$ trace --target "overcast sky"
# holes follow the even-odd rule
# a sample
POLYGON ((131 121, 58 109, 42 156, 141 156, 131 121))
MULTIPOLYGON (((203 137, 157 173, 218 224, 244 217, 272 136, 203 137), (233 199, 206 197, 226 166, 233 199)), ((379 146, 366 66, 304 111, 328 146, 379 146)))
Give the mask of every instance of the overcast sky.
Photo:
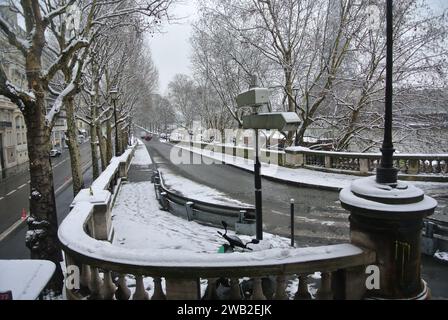
POLYGON ((176 5, 172 13, 175 17, 182 18, 181 21, 177 21, 173 24, 164 26, 164 33, 154 35, 154 37, 148 39, 152 54, 153 59, 159 71, 159 90, 161 94, 165 93, 168 84, 175 75, 179 73, 187 74, 191 75, 190 66, 191 47, 189 41, 192 29, 191 24, 197 17, 196 12, 196 1, 186 0, 176 5))
MULTIPOLYGON (((166 92, 168 84, 175 74, 181 73, 191 75, 190 66, 191 47, 189 43, 189 39, 192 31, 191 24, 197 17, 196 11, 196 1, 186 0, 175 6, 172 12, 176 17, 183 17, 182 21, 164 27, 164 33, 156 35, 148 40, 152 53, 153 59, 159 71, 159 91, 162 95, 166 92)), ((437 10, 448 8, 448 0, 428 0, 428 3, 437 10)))

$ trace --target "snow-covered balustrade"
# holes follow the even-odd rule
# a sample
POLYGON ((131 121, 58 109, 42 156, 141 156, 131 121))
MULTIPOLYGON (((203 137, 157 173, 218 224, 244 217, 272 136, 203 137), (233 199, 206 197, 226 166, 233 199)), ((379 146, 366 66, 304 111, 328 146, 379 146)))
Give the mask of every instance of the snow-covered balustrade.
POLYGON ((242 280, 249 278, 253 280, 250 297, 254 299, 287 299, 293 297, 300 299, 311 299, 308 286, 309 276, 317 272, 321 274, 320 287, 314 297, 322 299, 359 299, 364 295, 366 275, 365 267, 375 262, 375 253, 349 244, 342 244, 318 247, 298 248, 270 248, 257 251, 240 253, 226 253, 195 252, 178 249, 132 249, 120 247, 105 240, 98 240, 95 236, 96 211, 102 209, 100 204, 79 200, 59 228, 58 235, 65 254, 67 266, 77 266, 80 271, 80 289, 67 289, 67 296, 71 299, 81 299, 87 297, 99 299, 149 299, 151 294, 152 299, 215 299, 218 295, 217 289, 218 283, 228 283, 226 297, 232 299, 243 299, 245 291, 241 291, 240 284, 242 280), (298 277, 298 285, 292 287, 287 283, 293 277, 298 277), (149 294, 145 287, 150 277, 154 284, 149 294), (128 287, 129 279, 135 279, 133 290, 128 287), (207 290, 200 290, 200 284, 207 283, 207 290))
POLYGON ((113 157, 110 162, 110 163, 97 179, 93 182, 91 187, 93 191, 98 190, 108 190, 112 193, 114 192, 114 188, 117 184, 118 179, 125 177, 129 168, 135 149, 136 143, 131 147, 127 148, 123 154, 117 157, 113 157))
MULTIPOLYGON (((269 150, 261 148, 260 153, 260 157, 261 161, 288 167, 303 167, 314 170, 326 171, 336 173, 350 174, 363 176, 373 174, 381 158, 381 153, 375 153, 340 152, 330 151, 314 150, 304 147, 288 147, 285 151, 277 150, 269 150)), ((414 154, 394 153, 394 166, 399 169, 399 178, 403 180, 411 180, 438 181, 443 182, 448 181, 448 154, 414 154)), ((253 147, 235 146, 230 144, 210 143, 196 141, 178 140, 172 139, 169 141, 182 146, 208 150, 218 154, 225 154, 246 159, 254 159, 253 147)))
MULTIPOLYGON (((304 167, 312 169, 349 174, 362 175, 366 175, 373 174, 381 158, 381 153, 364 153, 323 151, 313 150, 301 147, 291 147, 286 149, 286 154, 285 161, 287 166, 294 167, 304 167)), ((448 181, 448 154, 406 154, 394 153, 394 165, 399 171, 399 175, 400 179, 438 181, 448 181)))

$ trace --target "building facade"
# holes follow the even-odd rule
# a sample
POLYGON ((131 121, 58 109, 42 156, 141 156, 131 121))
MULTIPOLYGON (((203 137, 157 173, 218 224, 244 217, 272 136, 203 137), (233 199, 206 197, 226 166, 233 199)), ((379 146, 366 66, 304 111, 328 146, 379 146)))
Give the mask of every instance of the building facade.
MULTIPOLYGON (((18 106, 5 97, 0 95, 0 180, 28 169, 28 149, 26 133, 27 131, 23 115, 18 106)), ((27 82, 25 68, 25 62, 23 56, 17 49, 10 45, 4 33, 0 31, 0 63, 7 76, 7 80, 19 88, 26 88, 27 82)), ((52 146, 55 148, 61 148, 65 147, 65 133, 67 129, 67 123, 64 111, 61 111, 53 128, 51 139, 52 146)), ((15 29, 18 34, 25 38, 25 33, 18 23, 17 14, 11 11, 9 7, 8 2, 0 1, 0 15, 4 19, 15 29)), ((54 59, 50 53, 45 51, 43 55, 43 65, 48 66, 54 59)), ((54 97, 48 96, 46 101, 49 109, 54 101, 54 97)))

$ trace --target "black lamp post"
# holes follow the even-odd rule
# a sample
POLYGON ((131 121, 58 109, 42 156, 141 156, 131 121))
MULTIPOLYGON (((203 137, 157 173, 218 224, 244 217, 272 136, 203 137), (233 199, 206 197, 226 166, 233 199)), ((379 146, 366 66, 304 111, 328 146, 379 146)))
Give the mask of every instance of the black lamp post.
POLYGON ((118 91, 115 87, 110 90, 110 95, 113 102, 114 109, 114 113, 115 133, 115 156, 120 156, 119 144, 118 135, 117 112, 116 114, 116 101, 118 97, 118 91))
POLYGON ((383 184, 396 185, 397 181, 397 176, 398 170, 393 167, 393 154, 395 150, 393 146, 392 137, 392 114, 393 92, 393 85, 392 81, 393 69, 393 0, 386 0, 386 34, 387 38, 386 47, 387 51, 386 56, 386 79, 385 102, 385 108, 384 137, 381 150, 382 154, 380 166, 377 168, 376 175, 376 181, 383 184))
MULTIPOLYGON (((411 184, 401 181, 397 181, 398 170, 393 167, 393 156, 394 150, 392 142, 392 101, 393 95, 392 78, 393 56, 393 0, 386 0, 386 34, 387 38, 385 123, 383 144, 381 149, 382 155, 380 166, 377 168, 376 177, 368 177, 354 180, 349 187, 343 189, 339 196, 342 207, 350 211, 350 239, 352 244, 375 252, 376 258, 375 264, 378 268, 379 282, 376 288, 349 292, 349 299, 367 297, 374 299, 425 299, 429 297, 428 287, 421 277, 421 243, 423 219, 432 214, 437 205, 435 200, 425 195, 423 191, 411 184)), ((363 269, 361 277, 366 277, 363 269)))

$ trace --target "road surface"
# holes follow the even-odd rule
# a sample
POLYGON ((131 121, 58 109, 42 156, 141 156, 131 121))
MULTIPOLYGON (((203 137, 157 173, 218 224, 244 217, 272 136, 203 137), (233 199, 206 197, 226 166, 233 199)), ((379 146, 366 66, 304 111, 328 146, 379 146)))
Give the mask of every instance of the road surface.
MULTIPOLYGON (((21 218, 22 210, 25 209, 28 213, 29 179, 28 171, 8 179, 0 184, 0 240, 0 259, 18 259, 29 258, 29 251, 25 245, 25 235, 27 228, 26 223, 17 224, 21 218), (19 226, 11 230, 11 226, 15 224, 19 226)), ((73 199, 73 194, 69 154, 67 150, 63 150, 61 157, 52 158, 53 168, 53 176, 55 188, 58 217, 59 224, 69 212, 69 206, 73 199)), ((90 185, 92 176, 90 153, 90 143, 86 142, 82 144, 80 149, 82 166, 84 173, 84 180, 86 185, 90 185)))
MULTIPOLYGON (((348 213, 340 205, 337 192, 297 187, 263 179, 262 183, 263 201, 263 219, 264 231, 286 236, 290 236, 290 199, 295 199, 295 230, 296 240, 300 245, 313 244, 324 244, 347 241, 349 236, 348 213)), ((250 204, 254 204, 254 179, 253 174, 221 163, 205 164, 201 161, 201 156, 193 153, 189 154, 194 164, 186 164, 174 165, 170 160, 170 153, 179 149, 169 144, 163 143, 154 138, 150 142, 144 141, 155 163, 161 170, 168 169, 175 174, 182 176, 196 182, 216 189, 234 199, 250 204)), ((177 186, 171 186, 175 191, 177 186)))
MULTIPOLYGON (((263 179, 263 220, 264 230, 279 235, 288 236, 290 231, 289 224, 289 199, 294 198, 297 206, 295 224, 296 243, 301 246, 306 245, 320 245, 348 241, 349 225, 347 212, 341 208, 338 198, 338 192, 296 187, 263 179)), ((153 160, 160 169, 168 168, 171 172, 216 189, 238 200, 249 203, 253 203, 254 196, 253 191, 254 182, 253 174, 224 164, 190 164, 174 165, 169 161, 173 146, 159 142, 156 137, 149 142, 144 141, 153 160)), ((422 255, 422 276, 429 285, 433 299, 448 299, 448 265, 442 263, 431 257, 422 255)), ((191 163, 200 163, 200 155, 190 154, 191 163)))

